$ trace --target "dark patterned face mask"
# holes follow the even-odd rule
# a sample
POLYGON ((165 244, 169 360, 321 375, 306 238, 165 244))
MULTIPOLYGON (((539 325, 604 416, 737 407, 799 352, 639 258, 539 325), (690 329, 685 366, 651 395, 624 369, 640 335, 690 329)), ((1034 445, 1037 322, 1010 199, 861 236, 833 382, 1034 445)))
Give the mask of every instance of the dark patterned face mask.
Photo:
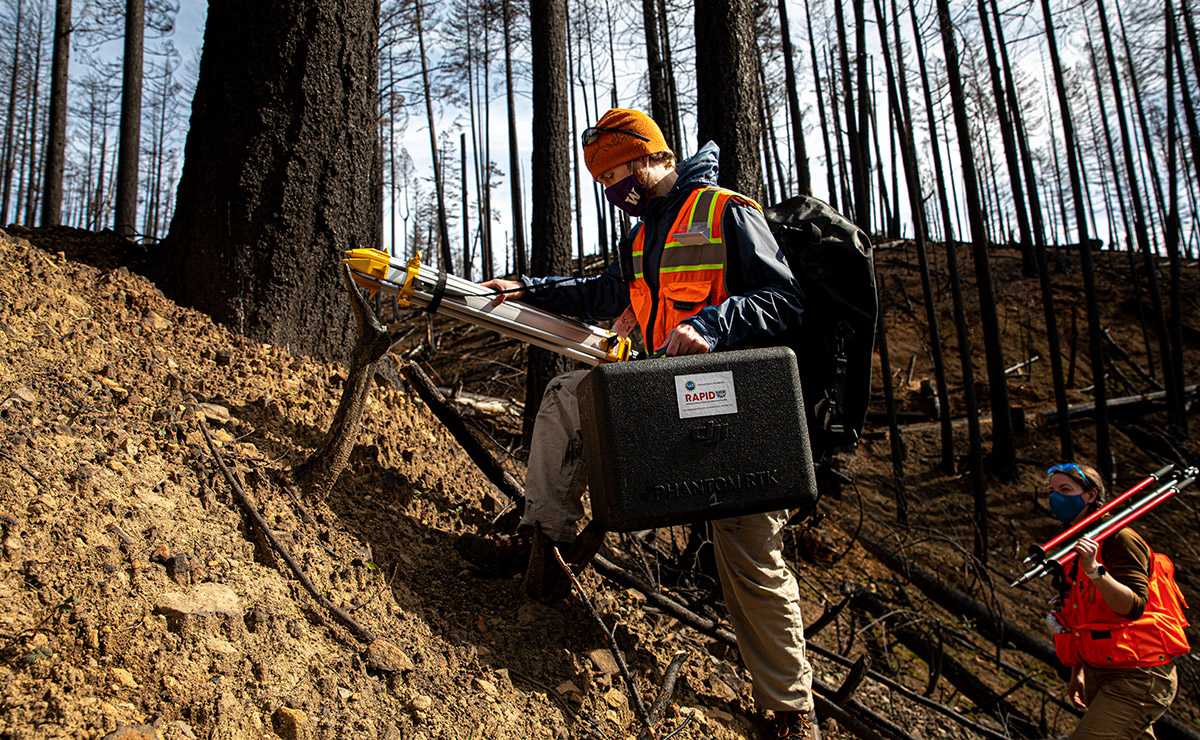
POLYGON ((644 211, 647 186, 640 184, 631 172, 629 176, 605 189, 605 196, 608 201, 625 212, 632 217, 639 218, 644 211))

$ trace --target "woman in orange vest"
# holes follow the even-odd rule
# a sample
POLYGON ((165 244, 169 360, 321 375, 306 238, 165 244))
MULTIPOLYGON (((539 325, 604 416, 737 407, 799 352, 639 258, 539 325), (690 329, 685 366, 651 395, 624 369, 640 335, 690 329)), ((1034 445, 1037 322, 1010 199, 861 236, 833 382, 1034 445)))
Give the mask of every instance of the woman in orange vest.
MULTIPOLYGON (((1143 538, 1127 526, 1099 542, 1081 537, 1075 549, 1079 555, 1058 581, 1057 612, 1050 615, 1058 658, 1072 670, 1067 694, 1076 705, 1088 709, 1071 737, 1075 740, 1131 740, 1155 737, 1152 726, 1168 709, 1177 691, 1177 674, 1171 659, 1190 651, 1183 629, 1188 625, 1182 610, 1186 605, 1173 577, 1174 567, 1168 556, 1154 553, 1143 538)), ((1049 506, 1053 515, 1068 528, 1100 507, 1106 491, 1094 467, 1067 462, 1048 469, 1049 506)))

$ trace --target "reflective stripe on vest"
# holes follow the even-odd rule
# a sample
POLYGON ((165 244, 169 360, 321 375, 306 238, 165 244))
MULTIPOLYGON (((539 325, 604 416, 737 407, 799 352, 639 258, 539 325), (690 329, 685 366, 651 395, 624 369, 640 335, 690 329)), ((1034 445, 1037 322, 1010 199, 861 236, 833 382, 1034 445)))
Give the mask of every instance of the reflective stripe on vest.
POLYGON ((1146 608, 1142 616, 1131 621, 1116 614, 1106 603, 1093 582, 1077 570, 1061 610, 1061 622, 1070 630, 1067 634, 1055 635, 1055 643, 1059 658, 1067 665, 1085 664, 1098 668, 1125 668, 1164 665, 1175 656, 1189 653, 1189 647, 1184 631, 1188 623, 1182 610, 1187 605, 1173 577, 1174 565, 1165 554, 1153 554, 1146 608))
POLYGON ((727 298, 723 277, 726 261, 726 249, 723 239, 721 223, 725 205, 731 196, 759 208, 757 203, 734 192, 711 186, 694 190, 684 202, 668 234, 660 256, 657 272, 658 291, 656 296, 645 279, 643 258, 645 243, 644 228, 639 229, 632 248, 633 280, 630 286, 631 302, 648 349, 652 351, 664 343, 668 334, 683 320, 695 315, 707 306, 719 304, 727 298), (653 338, 648 327, 653 318, 653 338))

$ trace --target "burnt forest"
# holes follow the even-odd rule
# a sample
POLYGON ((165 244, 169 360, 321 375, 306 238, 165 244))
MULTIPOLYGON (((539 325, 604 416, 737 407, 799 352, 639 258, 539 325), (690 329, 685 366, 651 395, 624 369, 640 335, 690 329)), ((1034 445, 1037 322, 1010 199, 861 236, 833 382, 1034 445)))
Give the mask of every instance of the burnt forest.
MULTIPOLYGON (((460 534, 508 534, 520 520, 531 424, 549 379, 584 364, 468 320, 356 289, 341 264, 348 249, 376 248, 396 266, 413 260, 464 280, 600 274, 633 223, 609 203, 581 160, 581 134, 611 107, 645 111, 682 161, 710 140, 720 145, 721 185, 770 206, 804 194, 826 202, 871 237, 878 304, 869 406, 862 435, 821 469, 816 514, 786 528, 784 556, 798 579, 821 735, 834 740, 1067 739, 1080 718, 1047 624, 1051 578, 1022 579, 1027 554, 1063 529, 1047 505, 1047 468, 1066 461, 1093 464, 1114 495, 1163 468, 1200 466, 1195 410, 1200 398, 1200 12, 1196 0, 848 0, 582 2, 578 0, 209 0, 0 0, 0 738, 539 740, 647 738, 750 740, 769 734, 772 714, 756 704, 716 578, 710 529, 702 523, 606 534, 597 555, 553 598, 531 598, 522 578, 494 578, 467 566, 453 547, 460 534)), ((1161 740, 1200 739, 1200 487, 1184 485, 1134 525, 1176 568, 1193 652, 1175 658, 1179 694, 1154 731, 1161 740)))

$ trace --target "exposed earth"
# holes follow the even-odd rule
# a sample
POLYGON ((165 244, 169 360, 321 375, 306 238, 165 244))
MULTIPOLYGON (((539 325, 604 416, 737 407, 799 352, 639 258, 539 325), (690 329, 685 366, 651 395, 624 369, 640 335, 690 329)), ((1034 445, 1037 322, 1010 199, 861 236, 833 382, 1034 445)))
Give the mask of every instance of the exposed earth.
MULTIPOLYGON (((641 728, 604 636, 577 594, 547 605, 525 597, 518 579, 485 578, 465 567, 451 546, 459 533, 487 529, 506 503, 410 386, 395 375, 373 388, 351 462, 326 500, 312 500, 287 485, 286 471, 317 448, 337 406, 347 370, 255 343, 166 298, 136 269, 146 255, 111 234, 9 227, 0 246, 0 738, 515 738, 634 737, 641 728), (359 639, 306 592, 270 546, 248 524, 216 462, 218 456, 318 590, 371 633, 374 641, 359 639)), ((959 474, 938 472, 938 424, 904 426, 909 524, 898 527, 887 426, 872 426, 855 454, 842 457, 843 486, 823 499, 820 528, 793 527, 788 554, 800 577, 807 622, 855 591, 871 593, 892 610, 885 620, 849 608, 813 638, 815 645, 855 658, 869 652, 874 670, 1003 734, 998 720, 929 668, 892 633, 908 627, 936 637, 946 653, 1050 737, 1069 733, 1074 717, 1062 706, 1065 684, 1053 667, 1013 649, 998 649, 967 619, 936 605, 864 549, 856 534, 869 534, 1044 640, 1047 581, 1011 590, 1024 550, 1057 531, 1038 497, 1047 465, 1059 459, 1056 430, 1036 425, 1037 412, 1054 406, 1036 280, 1022 277, 1016 251, 997 248, 994 261, 1009 366, 1043 357, 1009 374, 1013 404, 1024 408, 1031 427, 1019 443, 1020 481, 1006 487, 989 475, 990 549, 987 567, 972 567, 965 422, 955 422, 959 474)), ((587 571, 581 580, 623 651, 643 697, 652 702, 675 653, 688 655, 658 737, 731 739, 757 737, 768 718, 754 703, 736 651, 654 607, 645 596, 587 571)), ((520 479, 519 418, 507 415, 523 392, 524 348, 471 327, 412 314, 393 327, 407 337, 392 350, 394 362, 420 361, 437 384, 502 402, 460 407, 520 479)), ((914 254, 906 243, 889 243, 878 250, 893 375, 901 411, 927 411, 920 381, 932 377, 914 254)), ((1137 525, 1152 545, 1174 557, 1181 589, 1193 605, 1200 604, 1199 498, 1190 490, 1137 525)), ((1118 480, 1128 485, 1172 459, 1200 460, 1196 443, 1156 436, 1162 413, 1113 426, 1118 480)), ((1141 326, 1122 302, 1134 296, 1125 253, 1097 253, 1105 326, 1142 367, 1148 367, 1141 326)), ((959 724, 868 678, 852 697, 918 738, 975 737, 959 724)), ((1074 367, 1071 402, 1090 400, 1082 283, 1064 251, 1055 277, 1060 325, 1074 367)), ((686 536, 682 528, 660 534, 652 548, 611 534, 603 555, 639 574, 666 573, 686 536)), ((1180 692, 1171 714, 1200 732, 1200 659, 1180 658, 1180 692)), ((1200 327, 1200 274, 1193 260, 1184 265, 1185 326, 1200 327)), ((960 375, 946 286, 937 295, 952 390, 960 375)), ((676 595, 720 620, 720 601, 705 604, 703 575, 677 580, 676 595)), ((837 688, 848 674, 844 665, 813 655, 818 680, 837 688)), ((1076 423, 1075 443, 1084 459, 1094 450, 1093 425, 1076 423)), ((1187 335, 1185 366, 1193 376, 1200 351, 1194 331, 1187 335)), ((986 381, 979 335, 974 333, 975 378, 986 381)), ((828 718, 821 726, 827 738, 854 737, 828 718)))

